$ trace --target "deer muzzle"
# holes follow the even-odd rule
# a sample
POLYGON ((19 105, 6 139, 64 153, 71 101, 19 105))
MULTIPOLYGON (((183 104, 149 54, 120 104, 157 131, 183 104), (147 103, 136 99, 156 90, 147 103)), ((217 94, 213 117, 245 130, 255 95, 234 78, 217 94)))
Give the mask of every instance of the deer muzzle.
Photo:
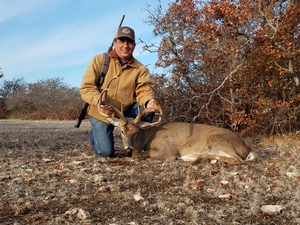
POLYGON ((125 149, 125 153, 127 157, 132 157, 132 153, 133 149, 130 147, 129 147, 125 149))

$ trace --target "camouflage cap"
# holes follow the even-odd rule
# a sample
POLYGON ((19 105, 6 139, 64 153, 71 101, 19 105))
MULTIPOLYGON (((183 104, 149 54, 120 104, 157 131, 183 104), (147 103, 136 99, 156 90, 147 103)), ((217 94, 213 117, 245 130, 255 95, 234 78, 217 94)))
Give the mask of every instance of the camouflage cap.
POLYGON ((114 39, 117 39, 122 37, 126 37, 132 39, 134 42, 135 40, 135 33, 133 29, 129 27, 125 26, 121 27, 120 27, 117 32, 114 39))

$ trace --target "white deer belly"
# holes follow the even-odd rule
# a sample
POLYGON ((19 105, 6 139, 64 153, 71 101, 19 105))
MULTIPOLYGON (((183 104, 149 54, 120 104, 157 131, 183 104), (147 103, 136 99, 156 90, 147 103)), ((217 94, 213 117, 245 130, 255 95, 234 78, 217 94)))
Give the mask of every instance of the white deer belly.
POLYGON ((185 155, 181 155, 181 159, 184 161, 190 161, 188 162, 193 161, 194 161, 198 159, 201 155, 202 154, 187 154, 185 155))
POLYGON ((226 153, 226 152, 218 150, 214 150, 213 148, 209 148, 206 153, 206 154, 210 155, 225 157, 229 157, 230 159, 231 155, 226 153))

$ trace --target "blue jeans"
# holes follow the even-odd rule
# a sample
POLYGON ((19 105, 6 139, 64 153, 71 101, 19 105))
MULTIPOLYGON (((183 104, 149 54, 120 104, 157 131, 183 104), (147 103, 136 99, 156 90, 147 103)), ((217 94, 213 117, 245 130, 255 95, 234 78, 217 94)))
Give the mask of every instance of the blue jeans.
MULTIPOLYGON (((101 157, 112 157, 115 151, 114 146, 114 141, 113 134, 114 126, 110 124, 106 123, 95 118, 90 116, 90 121, 92 128, 92 130, 90 134, 90 140, 93 149, 96 154, 97 155, 101 157)), ((127 117, 135 118, 138 112, 138 103, 134 103, 128 110, 124 112, 124 116, 127 117)), ((154 113, 150 113, 142 116, 141 120, 144 121, 148 122, 152 122, 153 119, 155 114, 154 113)), ((141 112, 144 108, 140 106, 140 107, 141 112)))

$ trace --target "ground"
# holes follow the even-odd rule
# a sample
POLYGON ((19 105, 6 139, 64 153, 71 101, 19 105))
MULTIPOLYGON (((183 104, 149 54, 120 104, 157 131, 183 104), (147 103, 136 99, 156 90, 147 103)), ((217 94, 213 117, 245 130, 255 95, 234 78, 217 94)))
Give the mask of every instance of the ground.
POLYGON ((136 225, 220 224, 300 224, 300 173, 299 134, 268 138, 246 139, 247 143, 256 150, 260 157, 260 161, 234 166, 223 163, 213 163, 203 160, 190 163, 179 160, 155 161, 122 157, 121 144, 118 133, 116 132, 116 147, 118 151, 115 158, 98 158, 88 147, 88 135, 91 127, 86 119, 79 128, 74 128, 74 121, 38 121, 0 120, 0 169, 0 224, 40 224, 123 225, 127 224, 136 225), (276 207, 274 211, 262 210, 269 205, 276 207))

